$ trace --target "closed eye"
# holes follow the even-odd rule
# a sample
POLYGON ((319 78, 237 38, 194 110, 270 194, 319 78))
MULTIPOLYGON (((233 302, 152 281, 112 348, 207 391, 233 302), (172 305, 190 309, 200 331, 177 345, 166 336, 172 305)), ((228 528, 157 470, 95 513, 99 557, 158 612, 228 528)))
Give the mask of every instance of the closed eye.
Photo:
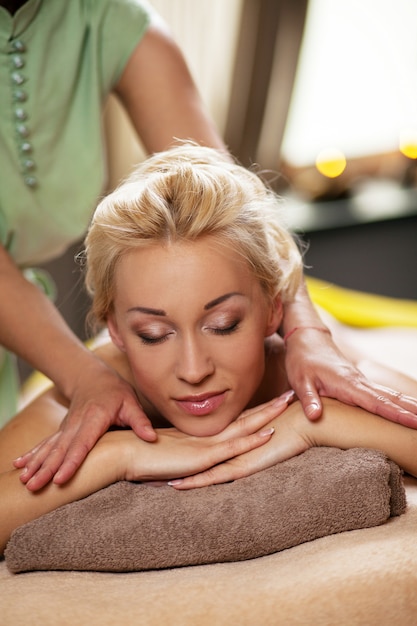
POLYGON ((220 328, 210 328, 210 329, 214 334, 219 335, 227 335, 231 334, 236 331, 239 327, 239 325, 240 321, 235 321, 230 325, 226 327, 220 328))
POLYGON ((144 334, 140 334, 138 335, 143 345, 153 345, 160 344, 167 340, 169 337, 171 333, 161 336, 153 336, 144 334))

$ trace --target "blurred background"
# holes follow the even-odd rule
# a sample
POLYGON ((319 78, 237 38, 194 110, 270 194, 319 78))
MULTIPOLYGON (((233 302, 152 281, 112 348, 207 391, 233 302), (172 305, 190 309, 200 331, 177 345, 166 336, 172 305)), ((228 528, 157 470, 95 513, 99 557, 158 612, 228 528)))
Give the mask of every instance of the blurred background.
MULTIPOLYGON (((415 0, 315 0, 152 0, 152 4, 169 25, 185 55, 204 100, 232 153, 245 165, 258 164, 268 180, 282 196, 289 225, 307 242, 306 274, 350 288, 400 298, 417 299, 417 39, 415 35, 417 4, 415 0)), ((111 98, 104 118, 108 142, 109 190, 145 155, 116 99, 111 98)), ((84 319, 88 304, 74 256, 82 245, 74 246, 64 257, 44 266, 55 278, 58 288, 57 305, 70 325, 80 337, 85 337, 84 319)))

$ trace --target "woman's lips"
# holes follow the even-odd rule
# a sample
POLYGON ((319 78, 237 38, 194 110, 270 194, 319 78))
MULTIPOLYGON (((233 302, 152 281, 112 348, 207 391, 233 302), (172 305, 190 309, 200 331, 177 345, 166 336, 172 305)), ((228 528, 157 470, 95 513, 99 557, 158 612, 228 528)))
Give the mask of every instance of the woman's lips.
POLYGON ((217 409, 223 402, 226 396, 226 391, 208 396, 193 397, 176 400, 176 403, 186 412, 191 415, 200 416, 208 415, 217 409))

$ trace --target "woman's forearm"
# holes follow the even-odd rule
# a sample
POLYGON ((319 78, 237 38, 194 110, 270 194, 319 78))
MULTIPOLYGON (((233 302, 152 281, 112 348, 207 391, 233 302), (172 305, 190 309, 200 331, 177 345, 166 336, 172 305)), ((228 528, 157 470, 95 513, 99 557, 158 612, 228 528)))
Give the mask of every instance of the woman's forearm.
POLYGON ((173 428, 160 429, 157 441, 151 443, 140 440, 132 430, 126 429, 110 431, 104 434, 91 451, 73 478, 63 485, 51 483, 35 493, 29 491, 20 481, 20 470, 11 470, 11 458, 19 449, 19 435, 28 431, 29 442, 42 426, 42 434, 47 435, 54 426, 56 412, 65 410, 54 399, 52 390, 45 394, 18 416, 1 431, 0 442, 0 468, 4 472, 0 476, 0 550, 3 550, 13 530, 24 523, 35 519, 61 506, 85 497, 119 480, 142 481, 165 481, 207 470, 225 461, 262 446, 270 440, 272 433, 270 429, 264 430, 263 426, 285 409, 286 401, 269 403, 246 412, 245 419, 236 420, 220 433, 210 437, 197 437, 186 435, 173 428), (30 428, 30 417, 33 423, 30 428))
POLYGON ((38 492, 32 493, 22 484, 19 477, 21 471, 14 469, 5 472, 0 475, 0 491, 2 504, 0 514, 0 554, 2 553, 13 530, 19 526, 35 519, 61 506, 85 497, 113 483, 119 478, 112 447, 107 445, 104 436, 91 452, 80 469, 71 480, 61 487, 51 483, 38 492))
POLYGON ((274 428, 274 434, 265 445, 260 448, 238 456, 225 463, 220 463, 210 469, 172 483, 179 490, 198 488, 214 484, 228 482, 250 475, 273 466, 300 454, 313 447, 325 446, 346 449, 361 447, 381 450, 407 472, 417 477, 417 431, 381 418, 356 407, 346 405, 335 400, 323 398, 323 415, 319 420, 312 422, 305 419, 301 404, 298 400, 292 404, 280 415, 272 420, 267 426, 274 428))
POLYGON ((323 414, 320 420, 312 423, 304 419, 302 415, 299 425, 311 446, 327 446, 348 449, 357 447, 375 449, 385 452, 389 458, 395 462, 409 474, 417 477, 417 431, 385 419, 356 407, 351 407, 331 399, 323 399, 323 414))

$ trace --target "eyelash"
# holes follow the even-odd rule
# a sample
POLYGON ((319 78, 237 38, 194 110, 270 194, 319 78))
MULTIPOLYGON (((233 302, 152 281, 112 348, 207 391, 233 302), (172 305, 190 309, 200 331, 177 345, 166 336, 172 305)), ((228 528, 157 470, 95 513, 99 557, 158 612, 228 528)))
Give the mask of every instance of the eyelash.
POLYGON ((162 343, 168 339, 169 335, 165 335, 161 337, 148 337, 145 335, 139 335, 140 341, 141 339, 142 344, 147 345, 154 345, 162 343))
MULTIPOLYGON (((165 335, 160 337, 152 337, 142 334, 138 336, 144 345, 155 345, 160 344, 167 340, 170 334, 165 335)), ((238 320, 225 328, 210 328, 209 330, 216 335, 230 335, 238 329, 240 321, 238 320)))
POLYGON ((231 334, 237 330, 239 326, 240 321, 236 320, 231 324, 227 327, 223 328, 212 328, 210 329, 214 334, 219 335, 227 335, 231 334))

